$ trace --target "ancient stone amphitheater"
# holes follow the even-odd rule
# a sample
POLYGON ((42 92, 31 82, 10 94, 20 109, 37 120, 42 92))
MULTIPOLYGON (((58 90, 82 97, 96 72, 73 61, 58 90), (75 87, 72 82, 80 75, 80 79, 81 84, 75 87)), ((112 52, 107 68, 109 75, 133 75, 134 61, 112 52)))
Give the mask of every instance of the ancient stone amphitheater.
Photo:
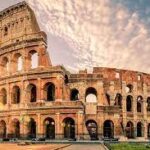
POLYGON ((6 9, 0 12, 0 138, 21 138, 19 139, 28 138, 43 137, 47 139, 73 139, 84 140, 82 139, 100 140, 104 138, 118 138, 122 140, 134 139, 139 140, 147 140, 150 136, 150 75, 148 74, 134 71, 97 67, 93 68, 93 73, 88 73, 87 70, 82 70, 76 74, 72 74, 63 67, 61 66, 53 66, 49 57, 47 49, 47 35, 42 31, 40 29, 33 11, 26 2, 21 2, 6 9))

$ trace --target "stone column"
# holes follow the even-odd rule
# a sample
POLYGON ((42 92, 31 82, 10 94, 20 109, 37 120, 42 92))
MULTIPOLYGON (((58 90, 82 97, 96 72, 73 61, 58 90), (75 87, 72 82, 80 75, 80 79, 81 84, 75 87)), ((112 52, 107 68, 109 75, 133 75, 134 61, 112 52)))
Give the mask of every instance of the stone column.
POLYGON ((143 97, 144 101, 143 99, 143 113, 144 119, 143 117, 144 122, 143 126, 144 128, 143 133, 144 131, 143 135, 146 140, 148 137, 148 132, 147 119, 148 121, 147 114, 147 97, 143 97))
POLYGON ((42 128, 41 120, 41 116, 38 112, 37 117, 37 137, 42 137, 43 136, 41 128, 42 128))
POLYGON ((56 101, 62 101, 63 95, 63 91, 62 93, 63 89, 63 86, 62 75, 58 75, 56 78, 56 85, 55 89, 56 87, 55 91, 56 89, 55 93, 55 97, 56 101))
POLYGON ((59 112, 54 115, 56 116, 55 119, 56 117, 55 122, 55 138, 57 139, 61 139, 62 137, 62 130, 61 132, 62 123, 60 121, 60 113, 59 112))
POLYGON ((76 130, 76 137, 78 140, 83 139, 83 128, 84 122, 84 118, 83 114, 84 116, 83 111, 79 111, 78 113, 77 111, 77 117, 76 130))
POLYGON ((37 80, 37 102, 41 102, 41 91, 42 93, 41 87, 42 89, 41 84, 41 79, 39 77, 37 80))

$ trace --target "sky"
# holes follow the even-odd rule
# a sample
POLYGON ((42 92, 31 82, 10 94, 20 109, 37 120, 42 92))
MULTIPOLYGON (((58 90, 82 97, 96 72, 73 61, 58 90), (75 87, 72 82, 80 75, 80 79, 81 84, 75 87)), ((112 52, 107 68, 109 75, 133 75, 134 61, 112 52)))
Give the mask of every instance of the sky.
MULTIPOLYGON (((74 72, 87 68, 90 73, 93 67, 109 67, 113 68, 134 70, 143 72, 150 73, 150 0, 26 0, 34 11, 41 29, 47 33, 48 37, 48 51, 53 65, 64 65, 69 71, 74 72)), ((0 10, 1 10, 22 0, 0 0, 0 10)))

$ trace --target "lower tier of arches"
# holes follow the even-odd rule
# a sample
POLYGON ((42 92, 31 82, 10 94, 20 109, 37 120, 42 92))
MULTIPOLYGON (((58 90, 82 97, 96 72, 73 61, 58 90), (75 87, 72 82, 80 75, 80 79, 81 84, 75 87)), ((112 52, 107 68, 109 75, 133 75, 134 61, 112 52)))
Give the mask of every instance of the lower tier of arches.
POLYGON ((6 118, 0 119, 0 138, 16 138, 21 139, 25 138, 29 139, 41 137, 47 139, 81 139, 85 139, 98 140, 104 138, 113 138, 126 137, 127 139, 138 138, 146 138, 144 139, 150 138, 150 123, 147 123, 140 121, 137 122, 129 121, 124 125, 120 122, 118 120, 108 119, 98 121, 91 118, 84 119, 83 115, 82 114, 72 115, 65 115, 61 116, 59 113, 54 116, 48 116, 50 115, 43 116, 39 115, 18 117, 14 116, 10 118, 6 118))

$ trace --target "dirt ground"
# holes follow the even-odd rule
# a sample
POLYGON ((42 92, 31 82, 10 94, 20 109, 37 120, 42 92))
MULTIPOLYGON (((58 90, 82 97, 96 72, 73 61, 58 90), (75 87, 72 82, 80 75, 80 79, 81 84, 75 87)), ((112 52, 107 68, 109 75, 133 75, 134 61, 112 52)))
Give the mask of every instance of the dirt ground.
POLYGON ((58 148, 66 146, 68 144, 37 144, 33 145, 35 144, 32 145, 20 146, 16 144, 12 144, 8 143, 9 144, 4 143, 6 144, 0 144, 0 150, 54 150, 58 148))

